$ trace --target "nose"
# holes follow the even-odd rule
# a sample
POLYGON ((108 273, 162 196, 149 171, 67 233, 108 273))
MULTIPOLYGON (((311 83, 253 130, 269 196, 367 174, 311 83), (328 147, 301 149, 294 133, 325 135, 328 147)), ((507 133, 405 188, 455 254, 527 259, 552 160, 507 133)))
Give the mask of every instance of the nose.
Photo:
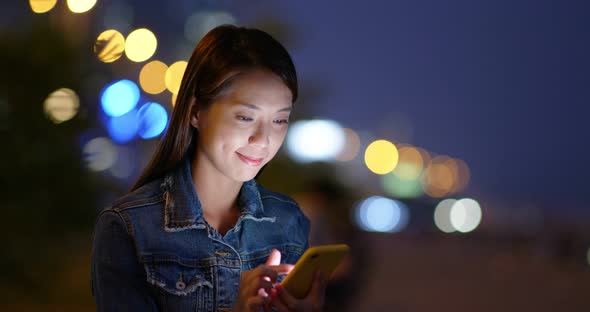
POLYGON ((250 145, 254 145, 259 147, 261 148, 265 148, 268 146, 269 142, 270 131, 269 127, 263 124, 259 124, 256 128, 254 132, 249 136, 248 142, 250 145))

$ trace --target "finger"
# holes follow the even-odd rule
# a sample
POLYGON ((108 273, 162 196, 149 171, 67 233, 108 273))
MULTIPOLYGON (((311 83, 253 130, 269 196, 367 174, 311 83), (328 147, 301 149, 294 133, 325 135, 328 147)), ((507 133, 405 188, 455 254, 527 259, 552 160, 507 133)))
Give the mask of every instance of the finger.
POLYGON ((283 288, 281 284, 277 284, 276 283, 275 288, 277 292, 277 296, 274 301, 278 298, 288 309, 293 310, 297 307, 298 300, 290 294, 283 288))
POLYGON ((265 265, 261 265, 256 268, 256 275, 259 276, 265 276, 269 277, 271 281, 275 282, 277 278, 279 273, 283 274, 287 273, 287 274, 293 269, 293 265, 289 264, 282 264, 278 265, 274 265, 270 266, 265 265))
POLYGON ((266 262, 266 265, 269 266, 279 265, 281 261, 281 254, 279 250, 275 249, 273 249, 270 254, 266 262))
POLYGON ((277 272, 282 274, 283 273, 288 274, 294 267, 294 265, 292 264, 281 264, 277 265, 267 266, 271 269, 276 271, 277 272))
POLYGON ((247 307, 249 311, 256 311, 263 305, 269 302, 270 302, 270 297, 266 297, 255 295, 257 296, 252 296, 247 299, 246 304, 247 307))
POLYGON ((327 284, 325 276, 321 271, 317 270, 314 274, 314 278, 310 292, 310 293, 323 296, 324 291, 325 293, 326 284, 327 284))
POLYGON ((269 292, 268 292, 263 288, 259 288, 257 292, 257 295, 263 297, 269 297, 269 292))
POLYGON ((325 290, 326 290, 327 280, 322 272, 318 270, 315 274, 314 282, 312 283, 312 287, 310 291, 310 295, 308 296, 308 300, 311 300, 311 304, 317 310, 321 310, 324 304, 325 290))
POLYGON ((260 294, 260 290, 264 291, 265 292, 264 295, 266 295, 270 294, 272 289, 273 289, 273 283, 269 281, 263 279, 259 279, 257 284, 255 285, 256 293, 260 294))

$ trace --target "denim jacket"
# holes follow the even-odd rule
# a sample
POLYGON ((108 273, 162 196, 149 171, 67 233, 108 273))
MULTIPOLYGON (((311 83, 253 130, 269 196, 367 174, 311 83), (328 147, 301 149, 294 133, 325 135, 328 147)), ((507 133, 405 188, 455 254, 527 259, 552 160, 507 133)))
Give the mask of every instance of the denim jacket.
POLYGON ((243 183, 238 198, 241 214, 234 227, 222 236, 206 222, 200 202, 192 182, 190 162, 186 159, 164 177, 151 182, 119 199, 109 208, 102 211, 97 220, 94 232, 91 270, 92 290, 99 311, 229 311, 237 296, 241 272, 252 269, 265 262, 273 247, 281 251, 281 263, 295 263, 308 246, 310 224, 296 203, 288 196, 267 190, 253 180, 243 183))

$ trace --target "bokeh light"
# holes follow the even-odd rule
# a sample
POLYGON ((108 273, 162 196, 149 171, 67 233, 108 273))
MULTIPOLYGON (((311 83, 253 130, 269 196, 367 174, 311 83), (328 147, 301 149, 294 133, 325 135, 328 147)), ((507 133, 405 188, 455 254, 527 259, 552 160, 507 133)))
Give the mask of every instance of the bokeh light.
POLYGON ((101 98, 101 106, 106 114, 112 117, 122 116, 132 110, 137 105, 140 95, 139 89, 135 83, 129 80, 124 79, 113 83, 108 86, 103 90, 101 98))
POLYGON ((397 232, 402 230, 407 225, 409 218, 409 213, 407 207, 401 202, 383 197, 373 196, 361 201, 359 205, 357 205, 355 217, 358 225, 363 229, 367 231, 378 232, 397 232))
POLYGON ((235 18, 229 13, 220 11, 213 11, 211 12, 205 11, 203 12, 197 12, 193 14, 186 20, 184 30, 184 34, 186 39, 190 42, 198 42, 207 32, 216 27, 223 24, 235 24, 236 22, 235 18))
POLYGON ((335 159, 339 161, 350 161, 356 158, 359 153, 360 149, 360 140, 359 136, 353 129, 347 128, 343 128, 345 143, 344 141, 344 146, 341 151, 341 152, 336 155, 335 159))
POLYGON ((452 199, 448 198, 450 199, 445 199, 439 202, 434 211, 434 222, 437 227, 443 232, 448 233, 455 232, 456 229, 451 222, 451 210, 453 206, 457 201, 456 199, 452 199))
POLYGON ((166 127, 168 120, 168 115, 165 109, 158 103, 152 102, 148 102, 141 107, 138 111, 139 128, 138 131, 139 136, 145 139, 153 138, 159 136, 163 132, 166 127))
POLYGON ((57 0, 29 0, 29 3, 31 8, 34 13, 45 13, 49 11, 54 7, 57 2, 57 0))
POLYGON ((398 150, 394 144, 386 140, 378 140, 371 143, 367 148, 365 152, 365 163, 368 169, 373 172, 377 174, 385 174, 389 173, 394 170, 398 163, 399 157, 398 150))
POLYGON ((394 173, 389 173, 381 176, 382 185, 384 190, 390 195, 397 198, 415 198, 419 197, 423 195, 423 191, 421 181, 420 179, 402 179, 394 173))
POLYGON ((472 231, 478 226, 481 221, 482 216, 482 212, 479 203, 473 199, 469 198, 465 198, 459 200, 453 204, 451 208, 450 215, 450 220, 452 225, 457 231, 465 233, 472 231))
POLYGON ((107 63, 113 62, 121 57, 124 51, 125 47, 125 39, 123 35, 118 31, 113 29, 109 29, 101 33, 98 37, 95 43, 94 48, 94 52, 97 56, 100 61, 107 63))
POLYGON ((74 13, 83 13, 88 11, 93 8, 96 3, 96 0, 67 0, 67 5, 70 10, 74 13))
POLYGON ((137 62, 142 62, 148 59, 153 56, 157 48, 157 40, 155 35, 149 30, 145 28, 141 28, 133 31, 127 36, 125 47, 125 53, 128 58, 132 61, 137 62))
POLYGON ((167 89, 172 93, 178 94, 184 73, 186 69, 188 63, 185 61, 178 61, 169 66, 165 74, 165 84, 167 89))
POLYGON ((118 143, 126 143, 132 140, 136 137, 139 127, 138 115, 136 110, 133 110, 125 114, 117 117, 113 117, 109 119, 107 125, 107 129, 112 140, 118 143))
POLYGON ((79 98, 77 94, 72 90, 67 88, 60 88, 50 94, 47 98, 44 103, 44 110, 49 119, 55 123, 58 124, 71 119, 77 114, 79 107, 79 98))
POLYGON ((162 62, 157 60, 155 60, 145 64, 142 68, 139 75, 139 82, 142 89, 146 92, 152 94, 158 94, 164 91, 166 89, 165 78, 167 69, 168 71, 168 66, 162 62))
POLYGON ((417 148, 410 146, 399 146, 399 160, 398 164, 394 170, 393 173, 401 179, 406 180, 415 180, 419 178, 423 170, 424 166, 424 159, 422 154, 417 148))
POLYGON ((289 154, 293 159, 299 162, 326 161, 333 160, 341 151, 344 145, 345 135, 341 127, 337 122, 329 120, 319 120, 299 121, 295 122, 290 128, 287 137, 286 147, 289 154))
POLYGON ((456 171, 456 167, 453 167, 454 163, 449 157, 443 156, 438 156, 431 159, 424 171, 423 178, 423 189, 426 194, 434 198, 440 198, 445 196, 452 192, 455 184, 456 171))
POLYGON ((87 166, 90 170, 95 171, 103 171, 111 168, 117 159, 117 151, 116 147, 110 139, 102 137, 98 137, 89 141, 84 145, 83 150, 83 156, 87 166))
POLYGON ((455 159, 455 165, 457 170, 456 175, 455 183, 452 191, 455 193, 463 191, 468 185, 470 180, 470 170, 467 164, 463 160, 459 159, 455 159))
POLYGON ((171 105, 174 107, 176 104, 178 94, 176 93, 172 93, 171 96, 171 105))

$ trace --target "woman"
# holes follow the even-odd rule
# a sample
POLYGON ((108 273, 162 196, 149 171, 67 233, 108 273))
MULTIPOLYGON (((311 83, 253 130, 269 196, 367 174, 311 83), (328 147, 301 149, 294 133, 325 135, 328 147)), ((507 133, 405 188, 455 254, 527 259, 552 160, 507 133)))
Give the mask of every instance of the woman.
POLYGON ((305 299, 297 300, 278 285, 279 274, 286 274, 308 246, 309 221, 290 197, 264 189, 254 179, 261 169, 273 158, 284 140, 293 103, 297 97, 297 79, 295 69, 288 52, 271 36, 260 30, 224 25, 211 30, 196 46, 185 72, 169 128, 151 161, 130 192, 101 213, 95 227, 92 261, 92 287, 99 311, 230 311, 254 311, 275 309, 281 311, 320 311, 324 296, 325 282, 320 273, 316 274, 312 289, 305 299))

